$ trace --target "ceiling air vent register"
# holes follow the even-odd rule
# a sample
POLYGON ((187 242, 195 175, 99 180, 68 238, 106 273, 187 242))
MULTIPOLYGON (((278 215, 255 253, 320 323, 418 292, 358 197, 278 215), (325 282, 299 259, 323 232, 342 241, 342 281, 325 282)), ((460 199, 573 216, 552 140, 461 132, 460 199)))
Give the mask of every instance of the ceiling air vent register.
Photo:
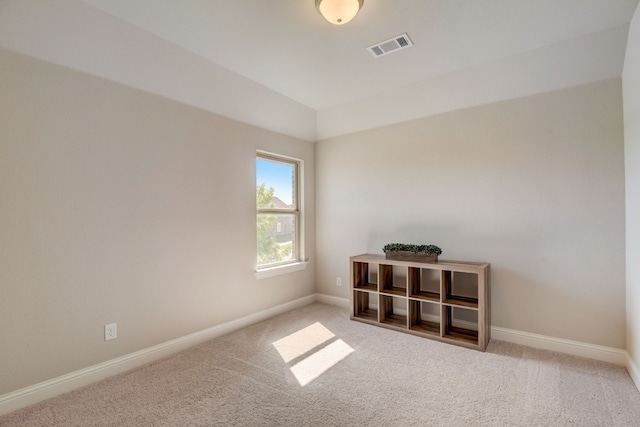
POLYGON ((402 34, 368 47, 367 50, 371 53, 373 57, 380 57, 413 46, 413 43, 406 32, 402 34))

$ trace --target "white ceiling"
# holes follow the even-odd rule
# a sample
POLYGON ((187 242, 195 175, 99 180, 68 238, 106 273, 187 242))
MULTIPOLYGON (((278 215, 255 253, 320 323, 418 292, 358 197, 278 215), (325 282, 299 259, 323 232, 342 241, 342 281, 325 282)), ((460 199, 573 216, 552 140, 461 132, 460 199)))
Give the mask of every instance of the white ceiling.
MULTIPOLYGON (((394 117, 386 121, 397 121, 422 115, 620 76, 622 71, 627 30, 639 0, 364 0, 363 8, 353 21, 343 26, 333 26, 320 17, 312 0, 83 0, 57 0, 57 11, 43 4, 46 0, 0 0, 0 45, 149 90, 145 85, 152 75, 153 61, 161 68, 171 59, 167 56, 170 49, 173 63, 178 60, 177 48, 187 51, 193 63, 204 60, 218 70, 230 71, 300 104, 317 116, 317 134, 313 135, 296 130, 273 129, 308 139, 321 138, 386 123, 383 117, 394 117), (79 59, 78 36, 87 44, 98 34, 127 34, 127 46, 151 46, 149 38, 164 43, 144 67, 116 72, 113 64, 101 64, 100 72, 91 70, 89 50, 79 59), (367 46, 406 32, 414 43, 414 47, 375 59, 366 51, 367 46), (70 28, 74 19, 90 19, 86 6, 90 4, 95 24, 46 47, 36 46, 67 31, 60 21, 55 29, 51 20, 67 20, 70 28), (33 29, 48 26, 52 28, 29 45, 23 40, 29 37, 13 19, 2 21, 2 12, 13 12, 14 16, 32 20, 33 29), (355 110, 372 109, 372 105, 396 107, 394 111, 372 111, 344 119, 355 110), (65 52, 60 43, 77 44, 65 52), (6 27, 3 35, 2 24, 12 24, 12 35, 6 27), (39 11, 45 17, 34 18, 39 11), (63 17, 60 4, 66 11, 63 17)), ((164 83, 158 91, 187 103, 190 95, 170 94, 164 83)), ((207 108, 195 93, 192 104, 207 108)), ((103 40, 93 45, 93 51, 106 44, 103 40)), ((103 63, 106 54, 115 49, 100 53, 103 63)))
MULTIPOLYGON (((314 0, 208 0, 186 1, 162 0, 83 0, 88 3, 310 107, 319 110, 487 62, 577 38, 629 23, 639 0, 365 0, 363 9, 351 23, 343 26, 332 26, 315 11, 314 0), (366 47, 404 32, 408 33, 415 47, 386 57, 373 59, 366 47)), ((622 64, 610 64, 620 70, 622 64)))

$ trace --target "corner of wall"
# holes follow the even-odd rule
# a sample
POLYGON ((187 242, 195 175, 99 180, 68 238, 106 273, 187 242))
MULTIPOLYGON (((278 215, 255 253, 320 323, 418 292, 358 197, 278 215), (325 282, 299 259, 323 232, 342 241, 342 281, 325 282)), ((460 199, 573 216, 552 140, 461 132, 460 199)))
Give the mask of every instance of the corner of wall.
POLYGON ((628 354, 628 370, 636 385, 640 389, 640 320, 640 313, 635 305, 640 299, 640 266, 635 262, 640 253, 640 189, 630 184, 640 179, 640 76, 640 30, 640 7, 638 7, 630 23, 625 60, 622 76, 624 117, 625 188, 626 210, 625 214, 626 242, 626 347, 628 354))
POLYGON ((627 361, 626 366, 629 373, 637 389, 640 391, 640 369, 638 366, 627 352, 627 361))

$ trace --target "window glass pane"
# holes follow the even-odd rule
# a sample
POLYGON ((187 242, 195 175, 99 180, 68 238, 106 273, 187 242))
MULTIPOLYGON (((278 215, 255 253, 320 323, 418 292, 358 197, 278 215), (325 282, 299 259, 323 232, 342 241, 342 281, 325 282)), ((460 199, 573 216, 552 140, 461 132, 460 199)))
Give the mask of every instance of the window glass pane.
POLYGON ((295 166, 294 164, 256 158, 256 186, 258 187, 257 204, 258 208, 276 208, 293 209, 296 202, 295 197, 295 188, 294 184, 295 176, 295 166), (262 197, 260 193, 260 187, 264 185, 262 197))
POLYGON ((295 230, 296 224, 296 214, 257 214, 257 246, 258 266, 294 261, 296 252, 295 230))
POLYGON ((300 250, 298 239, 299 202, 298 197, 298 173, 299 161, 281 158, 276 155, 265 154, 265 155, 258 154, 256 158, 256 194, 257 216, 257 264, 258 268, 290 263, 299 261, 300 255, 300 250))

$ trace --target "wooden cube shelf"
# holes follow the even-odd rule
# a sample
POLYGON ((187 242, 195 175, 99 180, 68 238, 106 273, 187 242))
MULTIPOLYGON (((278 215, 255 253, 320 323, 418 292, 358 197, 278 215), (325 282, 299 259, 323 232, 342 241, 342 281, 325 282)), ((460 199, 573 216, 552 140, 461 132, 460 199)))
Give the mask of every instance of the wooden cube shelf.
POLYGON ((490 339, 490 288, 489 284, 490 264, 484 263, 440 260, 436 263, 424 263, 413 261, 389 260, 383 256, 366 254, 350 257, 351 307, 351 319, 453 344, 484 351, 490 339))

